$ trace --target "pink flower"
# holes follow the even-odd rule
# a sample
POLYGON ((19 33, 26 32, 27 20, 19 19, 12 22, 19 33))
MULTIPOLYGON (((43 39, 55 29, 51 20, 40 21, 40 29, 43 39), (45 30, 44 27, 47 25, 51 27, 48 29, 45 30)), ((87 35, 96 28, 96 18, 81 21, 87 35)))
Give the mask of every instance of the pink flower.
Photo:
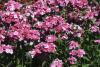
POLYGON ((76 50, 72 50, 69 54, 73 56, 77 55, 77 51, 76 50))
POLYGON ((55 35, 49 35, 47 36, 46 37, 46 41, 49 42, 53 42, 57 40, 55 39, 57 39, 55 35))
POLYGON ((99 31, 99 27, 95 25, 91 27, 91 31, 94 32, 98 32, 99 31))
POLYGON ((35 46, 35 49, 38 49, 43 52, 54 53, 56 51, 56 47, 55 44, 51 43, 48 43, 42 42, 35 46))
POLYGON ((39 0, 35 2, 33 6, 35 8, 34 13, 36 15, 44 15, 46 13, 51 12, 51 9, 47 6, 46 2, 42 0, 39 0))
POLYGON ((34 48, 33 50, 28 52, 31 56, 33 59, 36 54, 36 52, 34 48))
POLYGON ((51 6, 51 11, 54 12, 59 12, 60 10, 58 6, 53 6, 52 8, 51 6))
POLYGON ((65 24, 62 24, 62 29, 63 31, 67 31, 70 27, 71 26, 67 23, 63 23, 65 24))
POLYGON ((70 27, 71 31, 69 32, 75 37, 81 37, 84 32, 84 31, 80 26, 75 24, 73 26, 71 23, 70 27))
MULTIPOLYGON (((42 24, 42 26, 41 26, 44 30, 49 31, 51 29, 52 29, 57 26, 61 24, 63 24, 64 24, 64 25, 65 29, 67 24, 65 24, 63 23, 65 23, 64 18, 63 18, 59 16, 50 16, 46 17, 46 18, 42 24)), ((62 29, 62 28, 61 27, 61 29, 62 29)))
POLYGON ((5 52, 11 54, 13 54, 13 47, 10 45, 8 45, 4 47, 5 52))
MULTIPOLYGON (((19 17, 23 15, 20 14, 20 12, 15 12, 7 11, 3 11, 1 15, 2 16, 2 20, 6 23, 16 22, 15 23, 21 22, 22 19, 24 19, 19 17)), ((24 16, 24 18, 25 18, 25 17, 24 16)))
POLYGON ((16 36, 20 33, 16 31, 12 34, 15 35, 16 35, 16 36))
POLYGON ((55 44, 51 43, 47 43, 43 42, 40 43, 34 47, 36 48, 28 52, 31 56, 33 59, 36 54, 41 54, 42 52, 53 53, 57 50, 54 48, 56 48, 55 44))
POLYGON ((64 31, 68 32, 67 31, 69 30, 70 26, 68 23, 63 23, 59 24, 59 25, 55 27, 56 32, 59 32, 57 33, 64 31))
POLYGON ((62 40, 67 39, 68 39, 68 37, 65 33, 61 38, 62 40))
POLYGON ((14 39, 18 40, 22 39, 20 40, 26 39, 35 40, 39 40, 40 38, 40 32, 37 30, 33 30, 30 25, 31 24, 25 23, 16 23, 15 25, 10 27, 10 29, 8 33, 9 37, 14 39))
POLYGON ((57 5, 56 0, 46 0, 49 5, 57 5))
POLYGON ((11 29, 8 33, 8 35, 9 37, 14 39, 18 39, 22 38, 23 40, 22 32, 15 30, 17 31, 12 31, 11 29))
POLYGON ((2 44, 1 46, 0 44, 0 53, 7 52, 5 53, 13 54, 13 46, 9 45, 2 44))
POLYGON ((4 41, 5 37, 5 36, 0 34, 0 42, 3 41, 4 41))
POLYGON ((75 64, 77 60, 76 58, 72 56, 73 57, 68 58, 68 60, 70 63, 71 64, 75 64))
POLYGON ((79 46, 78 42, 72 41, 69 43, 69 49, 74 49, 78 47, 79 47, 79 46))
POLYGON ((50 65, 50 67, 64 67, 62 66, 63 64, 62 60, 59 60, 58 58, 54 60, 50 65))
POLYGON ((67 5, 69 2, 69 0, 57 0, 58 4, 60 4, 60 6, 67 6, 67 5))
POLYGON ((7 4, 6 2, 5 5, 7 8, 6 10, 10 11, 14 11, 16 9, 20 9, 22 6, 23 5, 19 3, 12 0, 9 0, 7 4))
POLYGON ((36 28, 40 28, 41 30, 43 23, 42 22, 38 22, 34 25, 36 28))
POLYGON ((40 38, 40 34, 38 30, 30 30, 26 31, 27 34, 25 36, 26 39, 39 40, 40 38))
POLYGON ((5 35, 5 30, 1 28, 0 31, 0 42, 4 41, 5 38, 4 33, 5 35))
POLYGON ((90 20, 94 18, 95 14, 95 13, 90 10, 89 12, 88 10, 85 16, 85 18, 91 19, 90 20))
POLYGON ((83 57, 84 54, 85 56, 85 51, 82 49, 78 49, 77 52, 77 56, 79 57, 83 57))
POLYGON ((100 44, 100 39, 96 40, 93 41, 100 44))
POLYGON ((5 49, 5 52, 11 54, 13 54, 13 50, 11 49, 7 49, 9 48, 5 49))
POLYGON ((88 0, 70 0, 73 5, 73 6, 77 6, 82 8, 84 6, 88 5, 88 0))

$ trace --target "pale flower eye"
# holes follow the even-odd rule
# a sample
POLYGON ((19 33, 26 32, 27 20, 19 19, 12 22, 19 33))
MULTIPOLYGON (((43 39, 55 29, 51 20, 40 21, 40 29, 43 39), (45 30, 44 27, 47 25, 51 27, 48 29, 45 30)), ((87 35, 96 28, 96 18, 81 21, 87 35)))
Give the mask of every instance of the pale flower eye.
POLYGON ((49 46, 47 45, 45 45, 44 48, 49 48, 49 46))
POLYGON ((18 17, 15 13, 14 18, 18 18, 18 17))
POLYGON ((11 5, 10 8, 11 11, 15 10, 15 9, 14 5, 11 5))
POLYGON ((11 49, 5 49, 5 52, 8 53, 13 54, 13 50, 11 49))
POLYGON ((51 37, 48 37, 48 39, 51 39, 51 37))
POLYGON ((14 35, 18 35, 19 34, 16 30, 14 33, 14 35))

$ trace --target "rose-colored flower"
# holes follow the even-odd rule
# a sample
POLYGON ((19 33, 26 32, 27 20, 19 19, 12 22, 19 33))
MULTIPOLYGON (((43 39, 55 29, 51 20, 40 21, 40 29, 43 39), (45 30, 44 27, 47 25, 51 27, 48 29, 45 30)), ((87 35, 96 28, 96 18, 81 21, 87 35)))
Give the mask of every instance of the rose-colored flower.
POLYGON ((91 31, 94 32, 98 32, 99 31, 99 27, 95 25, 91 27, 91 31))
POLYGON ((9 0, 6 4, 5 2, 5 6, 8 8, 6 10, 10 11, 14 11, 16 9, 20 9, 22 6, 23 5, 19 3, 14 1, 15 0, 9 0))
POLYGON ((77 51, 76 50, 72 50, 69 54, 73 56, 77 55, 77 51))
POLYGON ((72 56, 73 57, 68 58, 68 60, 70 63, 71 64, 75 64, 77 60, 76 58, 72 56))
POLYGON ((34 57, 36 54, 36 53, 35 49, 32 50, 28 52, 31 56, 33 59, 34 57))
POLYGON ((55 44, 51 43, 48 43, 42 42, 35 46, 35 49, 38 49, 43 52, 54 53, 56 51, 56 47, 55 44))
POLYGON ((68 37, 65 33, 61 38, 63 40, 68 39, 68 37))
POLYGON ((40 34, 38 30, 30 30, 25 33, 27 33, 25 37, 25 38, 35 40, 39 40, 40 38, 40 34))
POLYGON ((6 37, 0 34, 0 43, 2 40, 3 42, 5 38, 6 37))
POLYGON ((77 6, 82 8, 84 6, 88 5, 88 0, 70 0, 73 5, 73 6, 77 6))
POLYGON ((100 39, 96 40, 93 41, 100 44, 100 39))
POLYGON ((49 35, 47 36, 46 37, 46 41, 49 42, 53 42, 57 40, 55 39, 57 39, 55 35, 49 35))
POLYGON ((58 58, 54 60, 50 65, 50 67, 63 67, 63 63, 61 59, 60 61, 58 58))
POLYGON ((78 47, 79 47, 79 46, 78 42, 72 41, 69 43, 69 49, 74 49, 78 47))
POLYGON ((0 47, 0 53, 7 52, 5 53, 13 54, 13 46, 9 45, 1 44, 0 47))
POLYGON ((87 11, 86 16, 85 14, 85 18, 91 19, 90 20, 94 18, 95 14, 95 13, 91 11, 87 11))
POLYGON ((78 49, 77 52, 77 56, 79 57, 83 57, 85 55, 85 51, 82 49, 78 49))

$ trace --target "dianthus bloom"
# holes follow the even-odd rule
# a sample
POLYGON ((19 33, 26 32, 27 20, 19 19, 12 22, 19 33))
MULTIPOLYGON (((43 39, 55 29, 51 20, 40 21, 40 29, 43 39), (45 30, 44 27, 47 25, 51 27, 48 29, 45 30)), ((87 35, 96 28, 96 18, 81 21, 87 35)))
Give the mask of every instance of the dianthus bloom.
POLYGON ((77 51, 76 50, 72 50, 69 54, 73 56, 77 55, 77 51))
MULTIPOLYGON (((66 25, 69 25, 65 23, 64 18, 63 18, 60 16, 50 16, 46 17, 47 18, 43 21, 45 22, 39 23, 37 27, 44 29, 46 31, 48 31, 61 24, 63 26, 64 26, 65 29, 64 30, 69 26, 66 25)), ((61 27, 61 29, 62 29, 62 28, 61 27)))
POLYGON ((28 52, 31 56, 33 59, 34 57, 37 53, 35 50, 36 49, 34 49, 28 52))
POLYGON ((72 56, 73 57, 68 58, 68 60, 70 63, 71 64, 75 64, 77 60, 76 58, 72 56))
POLYGON ((95 25, 91 27, 91 32, 98 32, 99 31, 99 27, 95 25))
POLYGON ((71 34, 75 37, 81 37, 84 32, 84 31, 79 25, 73 24, 75 25, 71 24, 70 27, 71 25, 71 34))
POLYGON ((37 15, 44 15, 46 13, 51 12, 51 9, 45 4, 47 3, 42 0, 37 0, 34 4, 34 9, 35 7, 34 14, 37 15))
POLYGON ((21 21, 26 19, 27 18, 23 16, 19 13, 21 12, 14 12, 8 11, 4 11, 1 13, 2 21, 4 21, 6 23, 10 23, 15 22, 16 23, 21 22, 21 21))
POLYGON ((74 49, 78 47, 79 47, 79 46, 78 42, 72 41, 69 43, 69 49, 74 49))
POLYGON ((14 1, 15 0, 9 0, 8 3, 5 3, 6 8, 7 6, 6 10, 10 11, 14 11, 16 9, 20 9, 22 6, 23 5, 19 3, 14 1))
POLYGON ((56 59, 51 63, 50 67, 64 67, 62 66, 63 64, 62 60, 59 60, 58 58, 56 59))
POLYGON ((4 41, 5 38, 4 33, 5 35, 5 30, 4 29, 0 29, 0 44, 3 40, 4 41))
POLYGON ((21 40, 26 39, 35 40, 39 40, 40 38, 40 34, 38 30, 35 30, 31 29, 31 28, 30 24, 26 23, 17 23, 13 26, 11 26, 9 31, 8 34, 9 37, 15 39, 21 40))
POLYGON ((5 53, 13 54, 13 49, 14 47, 10 45, 7 45, 4 44, 0 45, 0 53, 7 52, 5 53))
POLYGON ((55 39, 57 39, 55 35, 49 35, 47 36, 46 37, 46 41, 49 42, 53 42, 57 40, 55 39))
POLYGON ((77 56, 79 57, 83 57, 84 54, 85 56, 85 51, 82 49, 78 49, 77 52, 77 56))
POLYGON ((95 14, 95 13, 90 10, 89 12, 88 10, 85 16, 85 18, 90 19, 90 20, 94 18, 95 14))
POLYGON ((70 0, 73 5, 73 6, 77 6, 82 8, 84 6, 88 5, 88 0, 70 0))
POLYGON ((100 39, 96 40, 93 41, 100 44, 100 39))
POLYGON ((28 34, 26 36, 27 39, 38 40, 40 39, 40 34, 38 30, 29 30, 29 33, 27 30, 28 34))
POLYGON ((34 49, 28 52, 31 56, 33 59, 36 54, 40 54, 44 52, 47 53, 54 53, 56 51, 56 47, 55 44, 51 43, 47 43, 43 42, 39 43, 38 45, 36 45, 34 49))
POLYGON ((38 49, 43 52, 54 53, 56 51, 56 47, 55 44, 51 43, 48 43, 42 42, 35 46, 35 49, 38 49))

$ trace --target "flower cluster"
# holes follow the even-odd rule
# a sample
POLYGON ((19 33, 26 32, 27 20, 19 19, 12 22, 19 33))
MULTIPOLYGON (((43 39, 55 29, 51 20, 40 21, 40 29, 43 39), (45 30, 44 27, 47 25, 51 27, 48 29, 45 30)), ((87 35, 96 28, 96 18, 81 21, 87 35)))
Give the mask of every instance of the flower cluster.
POLYGON ((61 59, 60 61, 58 58, 56 59, 51 63, 50 67, 63 67, 63 63, 61 59))
MULTIPOLYGON (((18 2, 13 0, 9 0, 8 2, 4 4, 3 10, 0 11, 0 55, 4 55, 4 53, 8 54, 8 53, 12 55, 15 60, 17 56, 17 61, 14 62, 18 64, 21 56, 22 60, 20 62, 22 62, 24 57, 26 60, 27 58, 26 54, 30 55, 31 58, 35 63, 34 59, 37 58, 35 59, 39 58, 39 60, 44 61, 41 59, 46 58, 51 59, 49 60, 51 61, 44 60, 47 61, 50 65, 47 67, 63 67, 63 65, 67 67, 64 63, 68 63, 69 67, 70 65, 77 64, 77 62, 81 62, 80 58, 81 59, 84 58, 85 55, 88 54, 85 50, 85 49, 84 45, 87 43, 92 44, 96 44, 96 43, 100 44, 100 17, 99 19, 100 11, 100 5, 93 3, 93 5, 87 0, 36 0, 34 3, 32 0, 31 4, 22 4, 18 2), (98 37, 96 37, 92 35, 96 35, 98 37), (5 45, 7 44, 12 44, 10 45, 5 45), (90 37, 93 36, 93 38, 90 37), (49 62, 53 61, 52 62, 52 63, 49 62)), ((28 60, 24 62, 27 62, 28 60)), ((44 64, 45 63, 41 64, 44 65, 44 64)))
POLYGON ((13 54, 13 51, 14 47, 10 45, 1 44, 0 47, 0 53, 6 52, 5 53, 13 54))
POLYGON ((55 44, 51 43, 47 43, 43 42, 40 43, 34 47, 36 48, 31 51, 28 52, 31 54, 32 58, 37 54, 40 54, 44 52, 53 53, 56 51, 56 47, 55 44))
POLYGON ((12 0, 11 0, 7 3, 5 3, 6 10, 9 11, 13 11, 17 9, 20 9, 22 6, 23 5, 19 3, 12 0))
POLYGON ((84 50, 79 48, 79 46, 78 42, 72 41, 69 43, 69 49, 71 49, 70 53, 68 53, 72 56, 69 58, 68 57, 68 62, 69 60, 70 64, 76 64, 74 63, 78 60, 74 57, 79 57, 80 58, 84 56, 85 55, 85 51, 84 50))
POLYGON ((18 41, 26 39, 30 40, 28 39, 33 40, 39 40, 40 38, 40 34, 38 30, 35 30, 31 29, 30 24, 26 23, 16 23, 15 25, 10 27, 8 34, 9 37, 15 39, 20 40, 18 41))

